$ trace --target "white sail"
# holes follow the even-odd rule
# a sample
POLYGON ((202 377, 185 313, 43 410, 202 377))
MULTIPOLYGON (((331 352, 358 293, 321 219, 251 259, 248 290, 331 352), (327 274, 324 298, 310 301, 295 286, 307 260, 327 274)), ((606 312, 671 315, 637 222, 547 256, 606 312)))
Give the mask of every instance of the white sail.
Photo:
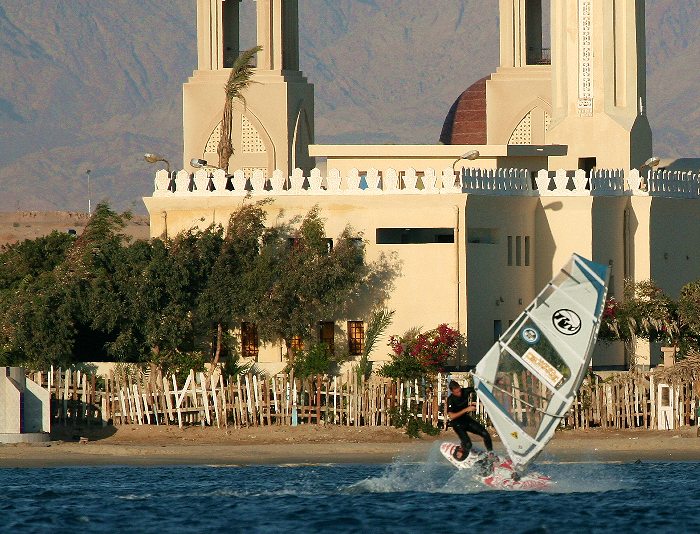
POLYGON ((474 386, 516 469, 522 471, 530 464, 552 438, 557 426, 570 408, 588 369, 597 337, 606 296, 609 268, 573 254, 571 259, 509 328, 478 364, 474 373, 474 386))

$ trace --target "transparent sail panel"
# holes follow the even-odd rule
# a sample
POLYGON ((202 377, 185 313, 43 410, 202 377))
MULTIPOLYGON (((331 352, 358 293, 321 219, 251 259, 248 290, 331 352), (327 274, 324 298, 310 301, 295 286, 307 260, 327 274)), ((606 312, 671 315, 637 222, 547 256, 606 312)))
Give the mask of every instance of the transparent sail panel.
POLYGON ((526 361, 526 365, 535 371, 554 388, 558 388, 571 377, 571 370, 562 357, 550 341, 547 335, 539 329, 535 323, 525 316, 519 321, 517 330, 513 331, 513 334, 508 345, 511 350, 526 361))
POLYGON ((552 396, 551 390, 545 386, 540 379, 525 367, 505 349, 501 354, 492 390, 493 397, 497 400, 501 407, 520 428, 530 436, 535 437, 543 420, 543 416, 549 406, 552 396))

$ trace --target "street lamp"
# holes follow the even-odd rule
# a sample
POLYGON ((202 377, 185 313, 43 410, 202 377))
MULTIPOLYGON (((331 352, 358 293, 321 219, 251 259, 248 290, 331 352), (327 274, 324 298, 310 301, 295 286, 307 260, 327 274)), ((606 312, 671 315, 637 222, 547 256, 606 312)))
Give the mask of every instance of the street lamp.
POLYGON ((461 160, 475 160, 480 157, 480 152, 477 150, 473 150, 461 155, 461 156, 456 159, 452 165, 453 170, 454 172, 455 165, 461 160))
POLYGON ((166 164, 166 168, 169 176, 171 170, 170 166, 170 162, 162 156, 156 154, 150 153, 145 153, 144 156, 144 160, 149 163, 154 164, 152 163, 163 162, 166 164))
POLYGON ((220 170, 226 170, 217 166, 209 164, 207 160, 196 158, 192 158, 190 161, 190 165, 196 169, 205 168, 205 167, 220 170))
POLYGON ((88 214, 90 217, 91 213, 91 192, 90 181, 91 169, 87 169, 86 172, 87 177, 88 197, 88 214))
POLYGON ((653 156, 652 156, 642 164, 639 170, 641 171, 643 168, 647 167, 650 169, 652 169, 660 164, 661 160, 659 157, 653 156))

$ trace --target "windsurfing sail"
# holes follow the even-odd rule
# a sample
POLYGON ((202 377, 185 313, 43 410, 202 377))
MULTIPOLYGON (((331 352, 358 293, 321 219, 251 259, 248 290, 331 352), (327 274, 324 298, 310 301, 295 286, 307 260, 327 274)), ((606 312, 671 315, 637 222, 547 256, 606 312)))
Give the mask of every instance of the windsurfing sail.
POLYGON ((609 274, 609 268, 574 254, 570 260, 500 338, 478 364, 474 373, 474 387, 505 447, 514 467, 523 472, 542 450, 553 436, 557 426, 570 408, 588 369, 597 337, 606 297, 609 274))

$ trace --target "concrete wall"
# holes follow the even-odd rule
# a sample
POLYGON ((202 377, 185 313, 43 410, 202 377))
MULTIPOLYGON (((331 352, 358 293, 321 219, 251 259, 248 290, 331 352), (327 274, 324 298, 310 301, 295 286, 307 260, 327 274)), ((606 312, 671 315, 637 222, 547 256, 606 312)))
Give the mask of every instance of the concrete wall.
POLYGON ((0 441, 16 441, 21 440, 19 434, 50 433, 50 393, 31 380, 26 377, 24 369, 19 367, 0 367, 0 441))
POLYGON ((534 214, 538 199, 530 197, 493 197, 469 195, 467 201, 467 243, 468 343, 469 363, 474 366, 494 342, 494 321, 501 321, 502 333, 506 330, 510 323, 535 296, 536 234, 534 214), (521 245, 521 259, 518 266, 516 248, 519 237, 521 245), (529 243, 529 257, 526 262, 525 245, 526 237, 529 243), (509 235, 512 249, 510 255, 512 260, 509 266, 509 235))

